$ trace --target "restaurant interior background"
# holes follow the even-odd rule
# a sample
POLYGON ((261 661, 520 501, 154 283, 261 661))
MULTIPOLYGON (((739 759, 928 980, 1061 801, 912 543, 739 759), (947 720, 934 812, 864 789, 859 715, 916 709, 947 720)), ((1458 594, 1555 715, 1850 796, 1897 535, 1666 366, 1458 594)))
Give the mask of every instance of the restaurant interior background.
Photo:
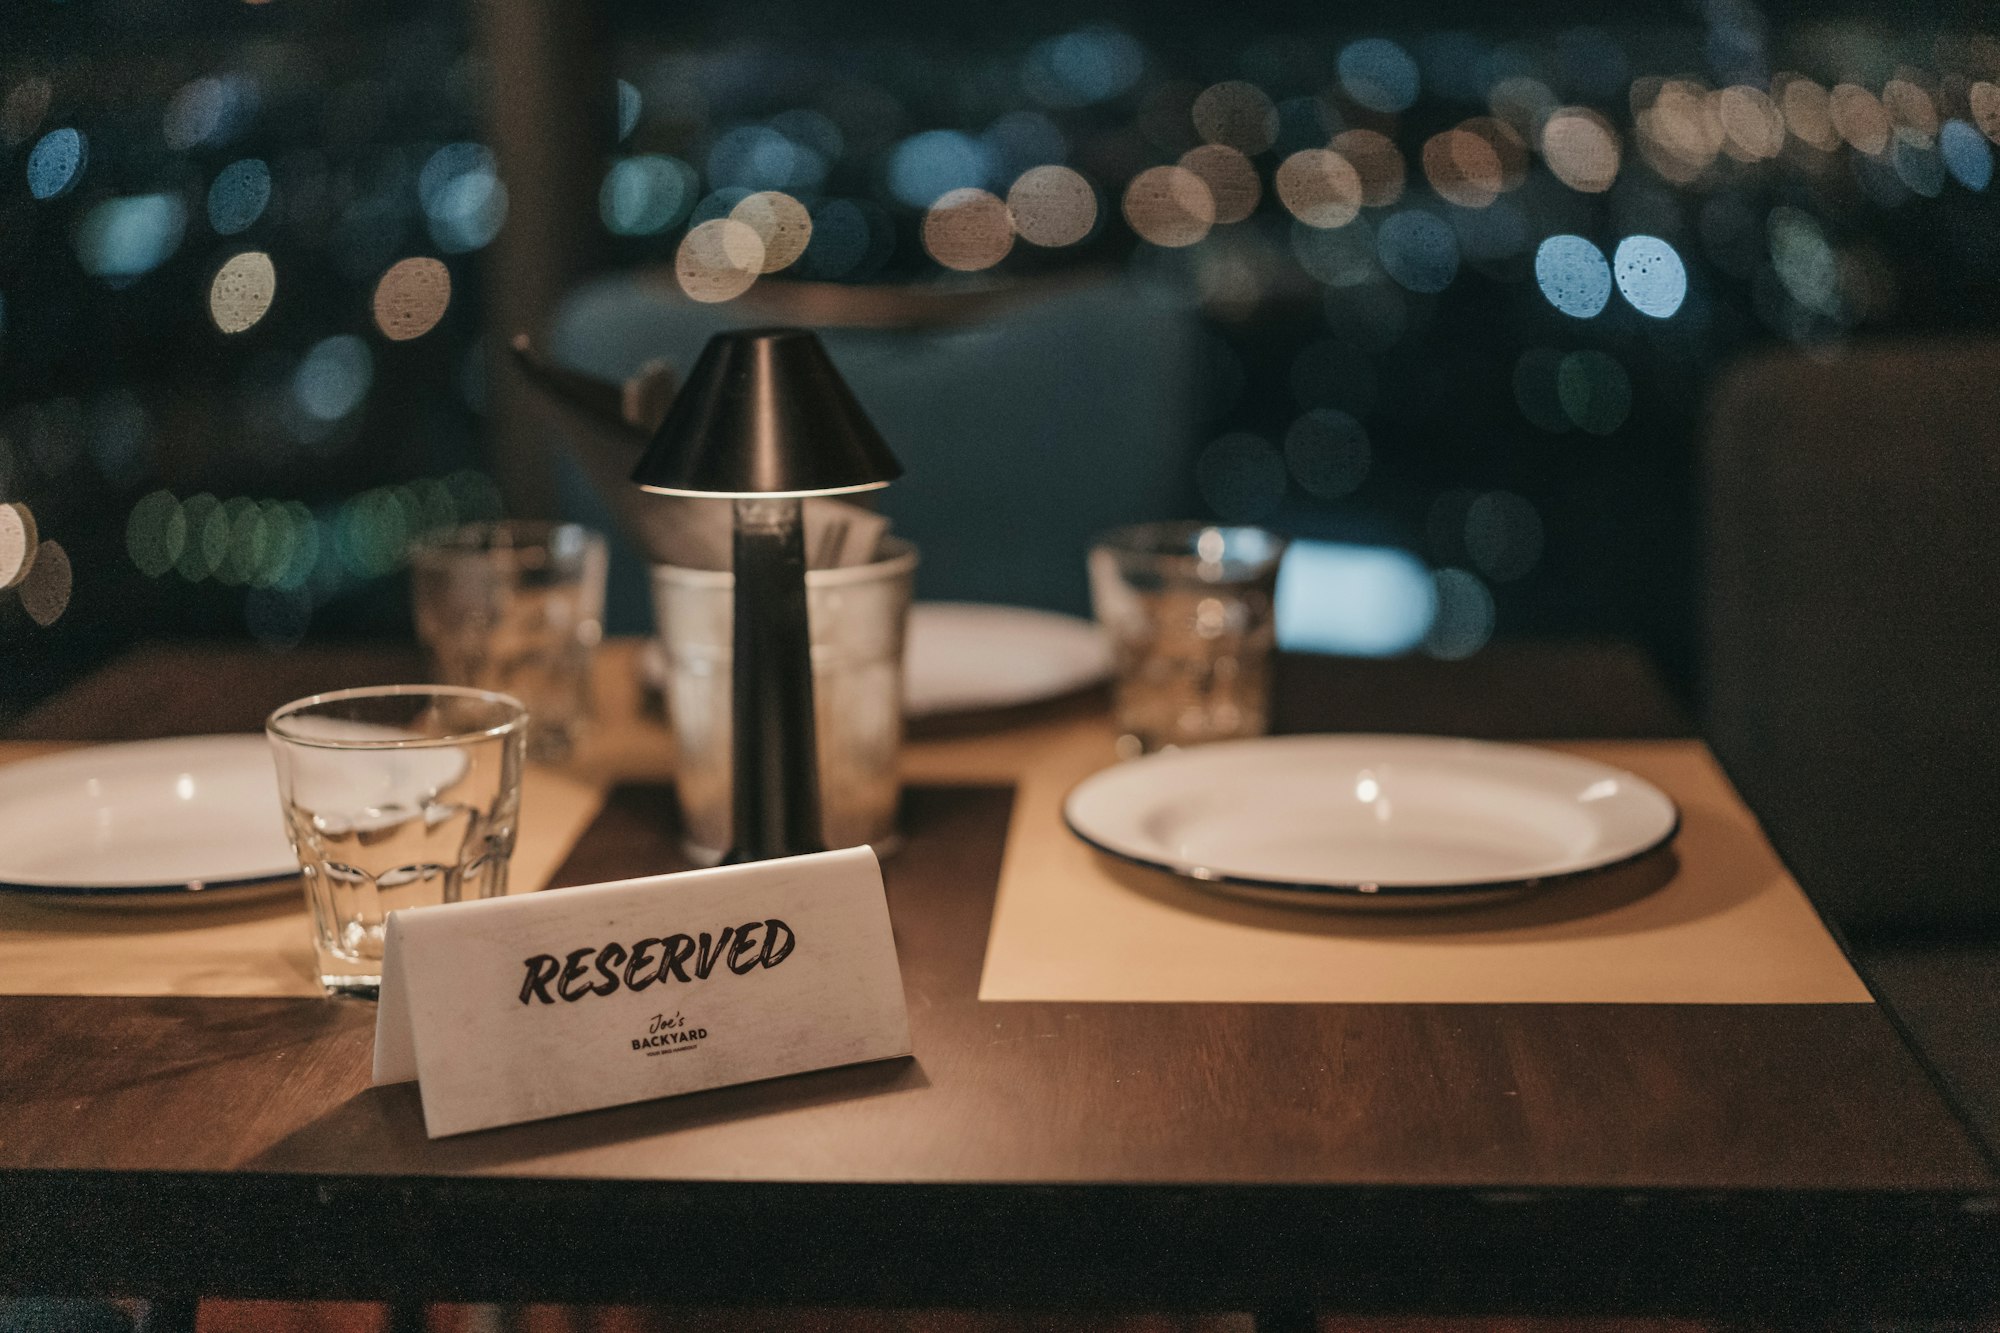
MULTIPOLYGON (((404 549, 425 530, 498 512, 610 518, 504 361, 507 334, 525 329, 567 363, 615 379, 662 355, 683 367, 714 328, 813 321, 910 469, 885 502, 925 554, 919 594, 1085 609, 1082 555, 1091 533, 1121 521, 1181 514, 1262 523, 1298 538, 1281 597, 1281 640, 1301 650, 1468 659, 1509 638, 1604 635, 1641 644, 1694 717, 1704 702, 1704 439, 1786 440, 1748 363, 1845 382, 1852 348, 1925 347, 1990 325, 2000 265, 1991 176, 2000 127, 2000 23, 1928 7, 1694 1, 1675 7, 1433 4, 1391 12, 1311 6, 553 5, 396 0, 12 0, 0 53, 0 500, 25 504, 46 543, 26 585, 0 595, 0 720, 146 637, 250 637, 279 653, 305 640, 409 635, 404 549), (1751 425, 1715 421, 1716 385, 1733 382, 1751 425)), ((643 569, 627 547, 613 572, 612 632, 646 630, 643 569)), ((1852 449, 1927 454, 1855 428, 1852 449)), ((1920 435, 1924 401, 1887 405, 1920 435)), ((1934 535, 1928 516, 1877 516, 1934 535)))

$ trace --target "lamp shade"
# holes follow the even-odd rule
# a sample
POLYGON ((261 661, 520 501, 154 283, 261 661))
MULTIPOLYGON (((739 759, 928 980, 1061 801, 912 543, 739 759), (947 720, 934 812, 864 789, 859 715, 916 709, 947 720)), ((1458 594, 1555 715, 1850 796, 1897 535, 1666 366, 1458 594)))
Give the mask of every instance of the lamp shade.
POLYGON ((764 328, 720 333, 710 339, 636 468, 632 479, 644 489, 669 494, 744 498, 830 494, 877 488, 902 475, 899 464, 811 331, 793 328, 764 328))

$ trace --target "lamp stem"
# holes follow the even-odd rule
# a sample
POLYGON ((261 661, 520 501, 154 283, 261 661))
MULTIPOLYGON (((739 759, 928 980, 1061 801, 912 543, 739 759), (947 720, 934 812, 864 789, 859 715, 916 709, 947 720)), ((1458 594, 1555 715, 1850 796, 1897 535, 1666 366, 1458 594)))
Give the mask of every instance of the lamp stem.
POLYGON ((733 541, 732 844, 725 865, 823 851, 801 504, 800 499, 735 499, 733 541))

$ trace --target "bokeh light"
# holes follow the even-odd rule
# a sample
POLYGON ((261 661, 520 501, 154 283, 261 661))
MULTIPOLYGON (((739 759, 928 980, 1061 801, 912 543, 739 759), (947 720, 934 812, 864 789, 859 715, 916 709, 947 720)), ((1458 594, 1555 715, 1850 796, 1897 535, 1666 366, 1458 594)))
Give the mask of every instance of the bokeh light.
POLYGON ((88 156, 88 140, 79 130, 66 127, 53 130, 39 138, 28 156, 26 171, 31 196, 39 200, 50 200, 67 193, 79 182, 86 168, 88 156))
POLYGON ((492 150, 478 143, 453 143, 436 150, 425 163, 418 177, 419 196, 433 242, 446 253, 466 253, 483 247, 496 236, 507 215, 507 192, 499 178, 492 150))
POLYGON ((233 235, 245 231, 263 215, 271 196, 271 173, 265 161, 253 158, 236 161, 225 167, 212 182, 207 197, 207 211, 211 226, 219 235, 233 235))
POLYGON ((1052 164, 1033 167, 1019 175, 1007 193, 1007 206, 1014 230, 1026 241, 1041 247, 1060 247, 1074 244, 1087 238, 1096 224, 1098 209, 1096 194, 1088 180, 1069 167, 1052 164))
POLYGON ((267 313, 275 296, 276 278, 274 265, 269 255, 260 251, 249 251, 232 256, 221 265, 211 282, 208 303, 211 318, 219 330, 227 334, 241 333, 256 325, 267 313))
POLYGON ((1437 571, 1434 578, 1436 612, 1423 641, 1424 652, 1444 660, 1460 660, 1471 657, 1490 641, 1495 628, 1496 610, 1491 593, 1476 575, 1460 569, 1446 568, 1437 571))
POLYGON ((1939 151, 1945 165, 1955 179, 1967 189, 1978 191, 1986 189, 1991 180, 1993 171, 1992 151, 1987 141, 1971 123, 1960 119, 1953 119, 1944 123, 1939 132, 1939 151))
POLYGON ((1821 152, 1832 152, 1840 146, 1841 138, 1832 121, 1829 95, 1824 87, 1810 78, 1794 77, 1784 83, 1779 103, 1787 129, 1798 140, 1821 152))
POLYGON ((1858 85, 1844 82, 1833 89, 1830 96, 1829 110, 1832 123, 1842 139, 1857 151, 1873 156, 1879 156, 1886 152, 1890 138, 1891 126, 1888 115, 1874 95, 1858 85))
POLYGON ((1967 100, 1973 121, 1990 141, 2000 144, 2000 85, 1991 82, 1981 81, 1972 84, 1967 93, 1967 100))
POLYGON ((1376 245, 1374 233, 1365 220, 1357 218, 1346 226, 1338 228, 1318 228, 1296 221, 1291 228, 1290 247, 1295 259, 1310 277, 1330 288, 1339 289, 1378 282, 1383 277, 1376 263, 1376 245))
POLYGON ((1344 156, 1329 149, 1305 149, 1289 155, 1279 166, 1275 180, 1276 191, 1284 207, 1301 222, 1315 228, 1341 228, 1356 219, 1364 198, 1360 177, 1344 156))
POLYGON ((1809 214, 1786 204, 1773 209, 1766 219, 1766 232, 1772 266, 1784 290, 1800 307, 1829 319, 1840 320, 1843 315, 1839 262, 1819 223, 1809 214))
POLYGON ((1006 204, 991 193, 981 189, 961 189, 946 193, 925 213, 921 233, 923 247, 940 265, 960 271, 976 271, 989 268, 1000 262, 1012 248, 1013 228, 1006 204))
POLYGON ((1412 209, 1393 215, 1382 224, 1376 235, 1377 258, 1384 272, 1406 289, 1420 293, 1434 293, 1444 290, 1458 273, 1459 254, 1456 236, 1449 225, 1431 213, 1412 209))
POLYGON ((1339 54, 1337 64, 1342 91, 1355 102, 1374 111, 1394 113, 1408 109, 1416 100, 1420 89, 1418 66, 1406 51, 1393 41, 1381 38, 1368 38, 1348 44, 1339 54))
POLYGON ((1516 189, 1525 181, 1529 162, 1528 143, 1511 124, 1490 116, 1476 116, 1466 120, 1458 127, 1463 131, 1479 136, 1492 149, 1500 168, 1500 187, 1503 192, 1516 189))
POLYGON ((186 516, 179 501, 168 491, 160 490, 148 494, 135 503, 128 516, 126 531, 126 549, 135 568, 150 578, 157 578, 174 569, 185 548, 187 536, 186 516))
POLYGON ((1611 269, 1600 248, 1583 237, 1565 234, 1551 237, 1540 243, 1535 256, 1535 274, 1537 283, 1544 296, 1560 311, 1579 319, 1592 318, 1603 310, 1609 299, 1614 284, 1611 269))
POLYGON ((1233 80, 1211 85, 1195 98, 1191 111, 1195 129, 1204 143, 1228 146, 1248 156, 1268 150, 1275 141, 1280 126, 1277 108, 1262 90, 1248 82, 1233 80))
POLYGON ((1775 158, 1783 148, 1786 129, 1781 109, 1762 90, 1746 85, 1734 85, 1720 91, 1715 98, 1716 117, 1724 133, 1723 150, 1738 161, 1753 162, 1775 158))
POLYGON ((1306 492, 1322 499, 1335 499, 1348 495, 1364 482, 1371 464, 1371 446, 1366 430, 1354 416, 1334 408, 1314 408, 1297 418, 1285 434, 1284 457, 1291 475, 1306 492))
POLYGON ((1944 188, 1945 168, 1939 154, 1930 148, 1903 138, 1899 133, 1892 143, 1890 151, 1891 164, 1896 177, 1915 194, 1929 198, 1938 196, 1944 188))
POLYGON ((1493 491, 1475 497, 1467 507, 1463 539, 1465 548, 1479 572, 1495 583, 1515 581, 1529 574, 1540 560, 1544 546, 1544 528, 1539 514, 1530 501, 1510 491, 1493 491))
POLYGON ((617 141, 622 142, 629 137, 637 126, 643 111, 643 97, 639 89, 632 83, 622 78, 615 83, 617 126, 617 141))
POLYGON ((1891 78, 1884 86, 1880 100, 1899 140, 1921 147, 1929 147, 1935 142, 1940 126, 1940 119, 1936 103, 1928 90, 1906 78, 1891 78))
POLYGON ((1208 234, 1215 220, 1215 206, 1205 183, 1192 172, 1180 166, 1158 166, 1143 171, 1128 183, 1122 202, 1124 216, 1135 232, 1149 242, 1169 249, 1196 244, 1208 234))
POLYGON ((1616 133, 1602 115, 1588 108, 1568 107, 1553 113, 1542 126, 1541 146, 1544 158, 1552 173, 1571 188, 1583 193, 1601 193, 1610 188, 1619 170, 1621 151, 1616 133))
POLYGON ((1454 129, 1432 136, 1424 145, 1422 152, 1423 171, 1433 190, 1442 198, 1461 207, 1478 209, 1487 207, 1495 201, 1503 189, 1503 173, 1499 157, 1487 139, 1463 129, 1454 129))
POLYGON ((1671 183, 1688 185, 1709 168, 1719 154, 1724 136, 1713 100, 1701 85, 1685 80, 1670 80, 1660 85, 1649 106, 1638 112, 1636 119, 1641 151, 1655 171, 1671 183))
POLYGON ((1069 147, 1062 132, 1046 115, 1033 111, 1017 110, 1001 114, 979 136, 992 155, 1002 176, 1017 176, 1032 168, 1064 162, 1069 147))
POLYGON ((1367 129, 1352 129, 1336 135, 1329 146, 1350 164, 1360 180, 1363 204, 1370 207, 1386 207, 1400 200, 1405 189, 1406 168, 1403 156, 1389 136, 1367 129))
POLYGON ((1214 209, 1214 221, 1218 224, 1237 223, 1249 217, 1260 201, 1262 190, 1257 172, 1243 152, 1226 144, 1210 143, 1191 149, 1180 158, 1179 165, 1199 177, 1208 188, 1214 209))
POLYGON ((1611 265, 1619 292, 1636 310, 1655 318, 1667 318, 1679 310, 1686 296, 1688 283, 1685 265, 1672 245, 1658 237, 1639 235, 1626 238, 1619 243, 1611 265))
POLYGON ((772 273, 791 266, 805 251, 811 238, 812 220, 809 211, 796 198, 781 192, 767 191, 749 195, 731 210, 731 218, 748 226, 757 234, 763 247, 762 273, 772 273))
POLYGON ((1279 572, 1274 609, 1278 645, 1290 651, 1370 657, 1389 657, 1408 652, 1422 643, 1436 612, 1436 588, 1430 573, 1414 555, 1397 548, 1296 540, 1289 545, 1279 572))
POLYGON ((39 543, 38 528, 32 513, 26 505, 17 503, 0 503, 0 591, 14 588, 27 578, 39 543))
POLYGON ((227 553, 228 529, 221 502, 213 494, 203 493, 189 497, 181 506, 185 528, 185 538, 174 568, 183 580, 194 584, 211 576, 227 553))
POLYGON ((164 194, 112 197, 95 205, 85 214, 75 236, 76 253, 84 272, 118 285, 148 273, 166 261, 179 248, 186 222, 186 208, 179 196, 164 194))
POLYGON ((1543 123, 1557 107, 1557 100, 1546 84, 1536 78, 1525 75, 1515 75, 1501 79, 1494 84, 1487 97, 1488 106, 1493 116, 1508 124, 1528 142, 1538 142, 1543 123))
POLYGON ((46 115, 53 93, 52 85, 46 77, 30 76, 15 84, 0 105, 0 142, 17 146, 33 135, 46 115))
POLYGON ((1059 107, 1085 106, 1115 98, 1133 86, 1143 69, 1144 52, 1137 42, 1119 29, 1097 25, 1041 41, 1032 49, 1022 71, 1022 82, 1028 94, 1047 105, 1059 107))
POLYGON ((419 256, 399 260, 383 273, 373 293, 372 311, 375 324, 383 335, 393 341, 408 341, 429 332, 442 318, 451 300, 451 281, 449 271, 442 262, 434 258, 419 256))
POLYGON ((750 289, 763 269, 765 247, 754 229, 732 217, 708 220, 690 229, 681 242, 676 253, 676 278, 683 292, 694 300, 710 304, 732 300, 750 289))
POLYGON ((1219 518, 1232 522, 1253 522, 1269 516, 1282 502, 1286 485, 1287 467, 1283 454, 1266 439, 1246 432, 1233 432, 1211 442, 1201 451, 1196 464, 1196 484, 1202 499, 1219 518))
MULTIPOLYGON (((750 193, 761 190, 815 191, 824 179, 830 164, 814 147, 798 142, 772 125, 742 125, 723 133, 710 147, 705 161, 711 186, 718 188, 738 188, 750 193)), ((969 143, 962 135, 950 137, 969 143)))
POLYGON ((1570 352, 1562 358, 1557 370, 1557 393, 1563 410, 1576 427, 1590 434, 1610 435, 1623 425, 1631 406, 1631 387, 1629 378, 1621 363, 1607 353, 1593 349, 1570 352))
POLYGON ((931 130, 911 136, 895 147, 888 164, 888 182, 892 195, 911 208, 926 208, 953 189, 986 187, 993 174, 992 153, 980 140, 954 130, 931 130))
POLYGON ((339 334, 324 339, 315 344, 301 360, 292 377, 292 391, 295 402, 309 417, 325 423, 340 420, 358 408, 373 384, 373 360, 366 343, 354 335, 339 334))
POLYGON ((168 147, 179 153, 198 146, 225 143, 242 133, 257 109, 259 98, 254 84, 242 74, 229 74, 195 79, 179 89, 169 101, 162 122, 162 135, 168 147))
POLYGON ((697 199, 698 182, 693 168, 676 158, 656 153, 624 158, 609 168, 599 194, 599 215, 607 229, 617 236, 653 236, 682 222, 697 199))
POLYGON ((71 602, 73 583, 72 566, 67 552, 57 541, 42 540, 17 594, 21 605, 33 621, 43 628, 50 628, 65 614, 71 602))

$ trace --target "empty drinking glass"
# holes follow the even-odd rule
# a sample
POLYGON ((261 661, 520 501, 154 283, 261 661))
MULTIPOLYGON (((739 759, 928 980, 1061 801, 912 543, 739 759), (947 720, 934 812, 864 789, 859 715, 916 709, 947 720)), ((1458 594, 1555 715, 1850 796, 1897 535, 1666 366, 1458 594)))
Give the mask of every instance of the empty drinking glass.
POLYGON ((304 878, 321 983, 329 993, 375 994, 380 985, 386 917, 392 910, 505 894, 519 807, 526 713, 519 702, 503 694, 456 687, 392 686, 346 690, 302 699, 277 710, 267 721, 285 822, 304 878))
POLYGON ((1115 654, 1114 711, 1122 752, 1134 755, 1164 748, 1263 734, 1269 727, 1270 661, 1275 643, 1273 602, 1284 538, 1258 528, 1171 522, 1130 526, 1103 535, 1090 553, 1088 566, 1094 613, 1112 636, 1115 654))
POLYGON ((607 551, 603 537, 580 525, 522 521, 471 524, 428 538, 412 550, 414 618, 435 679, 443 683, 503 691, 521 700, 529 711, 528 752, 536 760, 559 762, 570 756, 591 711, 590 674, 592 652, 601 638, 607 551))

